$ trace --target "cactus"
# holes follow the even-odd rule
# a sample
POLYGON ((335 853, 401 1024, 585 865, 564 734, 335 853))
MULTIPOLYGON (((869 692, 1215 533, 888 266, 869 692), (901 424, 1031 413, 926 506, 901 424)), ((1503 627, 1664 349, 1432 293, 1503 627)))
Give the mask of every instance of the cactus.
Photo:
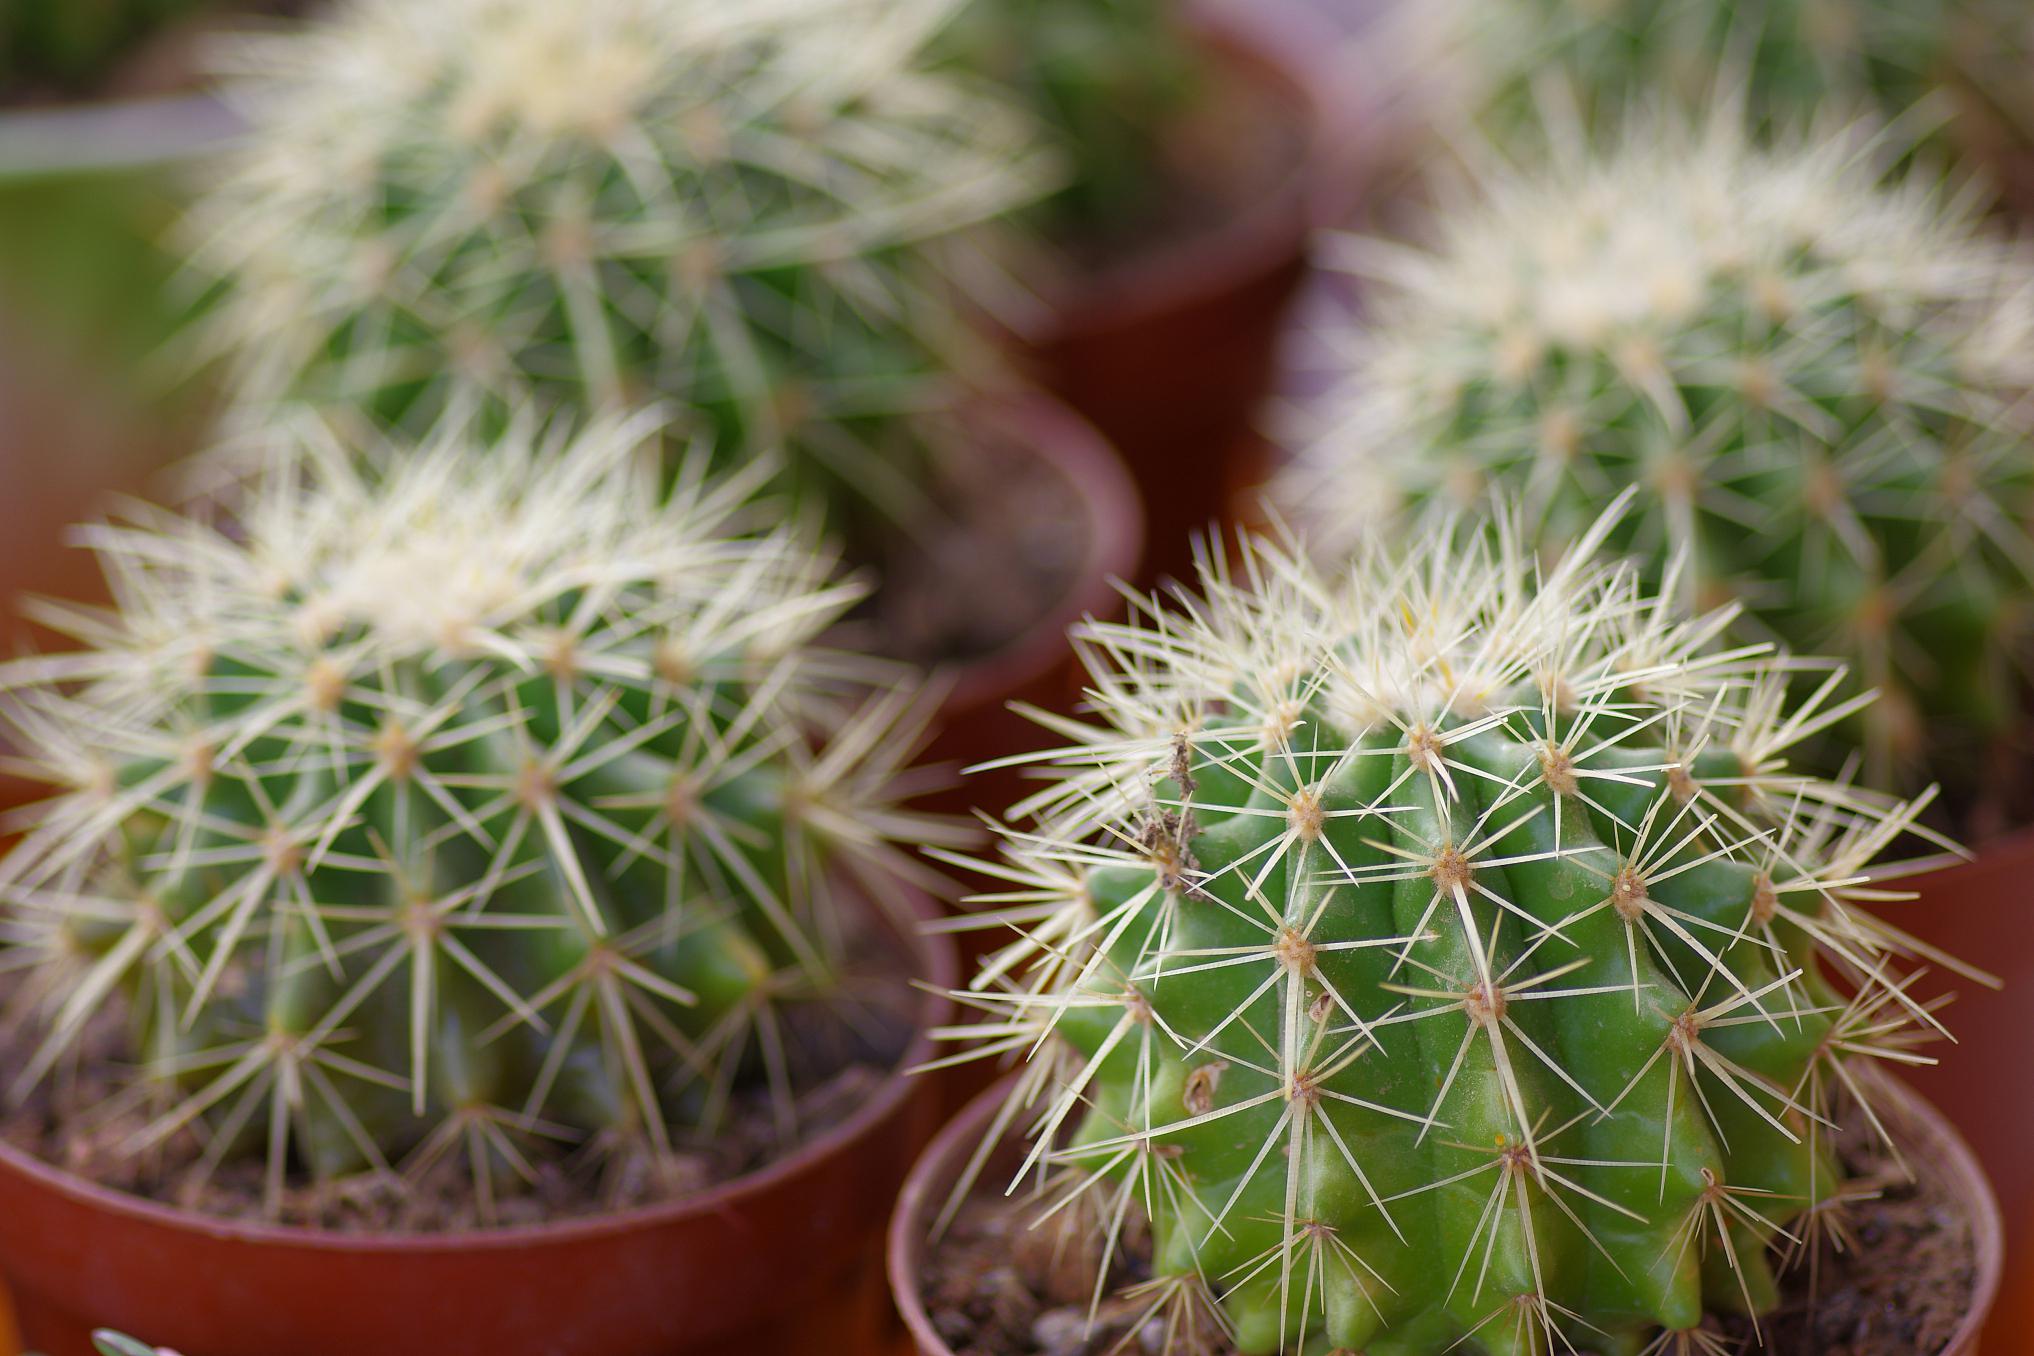
POLYGON ((1169 1353, 1374 1353, 1636 1351, 1644 1342, 1721 1351, 1704 1313, 1769 1311, 1783 1246, 1798 1254, 1841 1228, 1855 1195, 1834 1155, 1836 1101, 1870 1091, 1858 1064, 1908 1061, 1937 1024, 1904 962, 1916 945, 1853 903, 1875 897, 1863 874, 1925 806, 1788 772, 1787 748, 1861 699, 1788 702, 1787 669, 1755 649, 1715 650, 1727 613, 1689 620, 1624 566, 1586 560, 1614 523, 1614 510, 1544 579, 1509 517, 1495 539, 1478 524, 1442 528, 1401 554, 1373 543, 1339 571, 1262 541, 1202 566, 1200 592, 1135 622, 1084 627, 1094 724, 1052 720, 1061 744, 1034 756, 1049 785, 1017 808, 1001 865, 1003 913, 1022 933, 962 994, 983 1021, 948 1034, 1028 1059, 997 1126, 1026 1129, 1057 1256, 1099 1257, 1102 1276, 1132 1274, 1126 1240, 1149 1237, 1151 1274, 1134 1291, 1169 1353))
POLYGON ((1178 0, 969 0, 940 45, 961 66, 1016 89, 1073 161, 1070 181, 1051 202, 1054 234, 1101 238, 1149 215, 1165 168, 1164 134, 1194 102, 1202 86, 1204 61, 1184 22, 1178 0))
POLYGON ((2026 453, 2034 375, 2025 338, 2034 331, 2034 270, 2025 251, 1985 235, 1974 202, 1913 175, 1878 178, 1868 151, 1846 136, 1756 148, 1724 117, 1698 129, 1635 122, 1620 145, 1600 155, 1490 173, 1478 202, 1435 222, 1431 242, 1411 247, 1351 241, 1344 260, 1375 282, 1364 323, 1331 333, 1324 345, 1341 385, 1292 431, 1301 453, 1276 490, 1297 519, 1332 545, 1428 502, 1475 500, 1493 483, 1524 499, 1528 531, 1550 551, 1575 535, 1614 489, 1636 482, 1644 493, 1613 543, 1644 558, 1652 580, 1685 555, 1683 584, 1695 602, 1742 601, 1749 635, 1804 653, 1840 655, 1881 698, 1863 717, 1872 777, 1888 781, 1927 766, 1964 785, 1983 759, 1964 756, 2015 727, 2034 569, 2034 472, 2026 453))
POLYGON ((2027 147, 2034 128, 2017 73, 2034 51, 2034 24, 2016 0, 1545 0, 1437 0, 1405 10, 1381 50, 1393 53, 1392 66, 1378 73, 1422 107, 1422 116, 1478 126, 1502 142, 1534 127, 1533 107, 1550 97, 1573 100, 1586 118, 1614 123, 1630 105, 1667 96, 1692 105, 1722 91, 1743 99, 1755 120, 1788 127, 1806 124, 1828 107, 1890 119, 1913 115, 1918 133, 1944 132, 1941 150, 1982 152, 2003 137, 2027 147))
POLYGON ((680 404, 729 459, 779 452, 794 484, 819 502, 871 505, 896 520, 918 511, 927 452, 911 417, 951 398, 987 361, 970 340, 959 293, 993 302, 995 251, 968 232, 1040 192, 1050 173, 1024 117, 981 88, 925 68, 918 52, 954 0, 445 0, 344 0, 330 17, 289 34, 247 40, 230 63, 229 97, 246 110, 252 131, 192 213, 185 233, 198 275, 214 283, 199 313, 203 352, 230 362, 241 401, 358 409, 414 435, 448 412, 489 414, 526 397, 583 412, 660 397, 680 404))
POLYGON ((13 3, 0 10, 0 95, 47 89, 69 94, 88 93, 110 73, 119 59, 153 32, 190 13, 208 7, 208 0, 68 0, 64 3, 13 3))
POLYGON ((860 593, 796 534, 739 531, 759 473, 709 480, 692 458, 671 479, 651 454, 654 420, 596 420, 570 441, 519 420, 490 444, 452 428, 376 471, 319 433, 226 524, 155 515, 90 531, 117 599, 112 611, 45 607, 43 618, 83 642, 79 652, 23 659, 0 672, 22 768, 57 788, 29 817, 0 874, 0 969, 16 973, 5 1018, 28 1057, 8 1074, 17 1097, 88 1056, 87 1031, 123 1030, 146 1123, 124 1145, 137 1153, 195 1131, 197 1184, 224 1160, 260 1162, 271 1212, 295 1185, 367 1171, 390 1183, 466 1163, 483 1219, 503 1192, 565 1154, 636 1173, 712 1136, 736 1095, 770 1104, 782 1143, 797 1135, 795 1099, 873 1003, 865 969, 903 909, 898 883, 919 874, 894 841, 943 838, 945 822, 903 809, 899 770, 916 742, 918 704, 891 664, 823 649, 815 639, 860 593))

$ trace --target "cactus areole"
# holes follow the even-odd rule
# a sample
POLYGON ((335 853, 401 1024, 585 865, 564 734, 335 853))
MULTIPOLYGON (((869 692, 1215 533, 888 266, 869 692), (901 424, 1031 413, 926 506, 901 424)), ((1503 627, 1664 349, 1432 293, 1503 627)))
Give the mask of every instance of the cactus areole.
POLYGON ((1834 1100, 1851 1094, 1857 1060, 1904 1060, 1937 1026, 1903 964, 1913 944, 1855 906, 1864 869, 1911 826, 1918 806, 1788 771, 1787 748, 1845 710, 1825 692, 1800 705, 1761 652, 1716 650, 1722 615, 1687 621, 1626 571, 1587 564, 1613 513, 1544 579, 1507 519, 1499 541, 1442 530, 1403 556, 1370 549, 1332 573, 1261 542, 1202 572, 1202 592, 1136 622, 1086 631, 1096 723, 1053 722, 1064 743, 1034 758, 1053 781, 1012 815, 1002 911, 1024 934, 963 993, 985 1022, 956 1034, 1028 1058, 1002 1123, 1027 1132, 1051 1227, 1090 1232, 1088 1253, 1113 1260, 1147 1222, 1152 1276, 1140 1286, 1171 1352, 1494 1353, 1713 1345, 1705 1314, 1768 1312, 1781 1269, 1842 1225, 1853 1195, 1833 1152, 1834 1100))

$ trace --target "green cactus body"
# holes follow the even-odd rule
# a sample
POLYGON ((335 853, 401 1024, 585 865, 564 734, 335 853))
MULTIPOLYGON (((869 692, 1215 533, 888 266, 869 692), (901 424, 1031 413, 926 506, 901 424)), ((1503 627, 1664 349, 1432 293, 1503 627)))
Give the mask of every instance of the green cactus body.
POLYGON ((1924 763, 1946 768, 2018 720, 2017 671, 2029 625, 2034 471, 2027 458, 2034 273, 2023 251, 1984 235, 1969 204, 1918 181, 1878 182, 1866 151, 1847 138, 1767 150, 1751 147, 1724 119, 1698 132, 1637 127, 1603 157, 1495 173, 1479 201, 1436 223, 1432 241, 1409 247, 1351 241, 1347 260, 1375 282, 1363 324, 1329 340, 1340 386, 1294 434, 1302 452, 1279 492, 1305 528, 1330 547, 1423 503, 1473 503, 1493 485, 1525 501, 1527 530, 1551 553, 1586 526, 1608 494, 1635 483, 1641 497, 1612 543, 1638 556, 1655 582, 1682 556, 1686 592, 1705 606, 1741 601, 1747 635, 1802 653, 1837 655, 1882 696, 1864 719, 1874 778, 1910 777, 1924 763))
POLYGON ((487 447, 451 433, 373 473, 315 446, 299 453, 319 484, 276 480, 225 527, 165 518, 93 531, 118 602, 112 614, 51 611, 88 649, 11 666, 9 714, 27 765, 57 787, 6 860, 0 933, 22 975, 8 1019, 30 1032, 34 1059, 9 1073, 17 1095, 68 1065, 95 1018, 125 1014, 142 1092, 157 1110, 133 1149, 202 1127, 206 1172, 231 1155, 265 1157, 271 1208, 299 1178, 426 1169, 450 1156, 468 1160, 485 1217, 497 1190, 565 1151, 657 1156, 713 1133, 734 1095, 767 1086, 788 1138, 795 1092, 823 1055, 786 1025, 798 1008, 865 1002, 857 977, 905 867, 890 839, 944 829, 899 807, 892 777, 914 743, 910 696, 888 666, 819 649, 813 640, 859 593, 795 536, 742 536, 737 519, 756 479, 712 483, 687 470, 666 490, 644 447, 654 424, 597 422, 568 445, 517 428, 487 447))
POLYGON ((1073 164, 1069 182, 1051 201, 1054 234, 1094 239, 1124 232, 1127 223, 1145 221, 1163 194, 1166 169, 1165 136, 1197 98, 1205 78, 1205 56, 1189 32, 1178 0, 970 0, 939 44, 962 67, 1015 88, 1060 143, 1073 164))
POLYGON ((777 452, 797 486, 824 502, 867 503, 898 519, 917 511, 926 453, 912 418, 951 399, 984 362, 961 317, 961 291, 991 300, 1010 288, 969 230, 1036 196, 1051 178, 1023 118, 983 89, 925 70, 916 55, 954 0, 604 0, 563 6, 531 0, 350 0, 301 32, 246 42, 229 93, 247 109, 253 129, 186 228, 197 272, 217 281, 204 323, 208 349, 231 360, 245 401, 284 399, 364 412, 416 435, 446 411, 494 413, 530 400, 585 411, 668 398, 733 458, 777 452))
POLYGON ((1827 1096, 1845 1060, 1903 1053, 1933 1022, 1894 974, 1901 939, 1845 902, 1856 871, 1908 825, 1915 808, 1784 772, 1786 744, 1842 710, 1784 706, 1785 675, 1750 653, 1712 651, 1722 618, 1683 622, 1625 573, 1570 562, 1538 585, 1528 557, 1463 536, 1394 559, 1372 551, 1340 575, 1255 544, 1197 596, 1141 625, 1089 627, 1093 701, 1106 718, 1038 759, 1058 780, 1020 809, 1036 826, 1010 832, 1008 876, 1030 885, 1026 933, 966 996, 991 1014, 987 1049, 1022 1048, 1031 1060, 1007 1115, 1033 1132, 1054 1221, 1101 1234, 1107 1254, 1148 1218, 1153 1277, 1142 1289, 1167 1316, 1170 1352, 1201 1353, 1223 1336, 1244 1353, 1637 1351, 1654 1332, 1701 1345, 1704 1313, 1768 1311, 1777 1299, 1778 1249, 1816 1239, 1846 1202, 1827 1096))

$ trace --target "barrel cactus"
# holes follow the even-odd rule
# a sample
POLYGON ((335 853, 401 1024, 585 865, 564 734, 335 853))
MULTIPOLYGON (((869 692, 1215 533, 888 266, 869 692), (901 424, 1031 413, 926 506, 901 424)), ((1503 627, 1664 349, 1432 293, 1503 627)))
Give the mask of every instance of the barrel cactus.
POLYGON ((544 1166, 567 1161, 642 1180, 713 1134, 739 1096, 791 1143, 798 1101, 872 1000, 866 978, 914 868, 894 842, 948 832, 900 805, 917 706, 890 665, 825 649, 815 639, 858 595, 798 536, 742 531, 756 477, 703 479, 695 461, 671 478, 645 450, 653 422, 597 420, 569 441, 519 422, 488 445, 451 429, 378 471, 322 439, 221 525, 160 515, 91 530, 116 600, 111 610, 46 607, 42 615, 84 646, 0 669, 18 766, 53 785, 0 868, 0 972, 7 972, 11 1093, 61 1092, 83 1060, 132 1066, 137 1123, 115 1149, 169 1151, 175 1187, 199 1189, 222 1164, 257 1165, 270 1211, 343 1174, 391 1183, 468 1168, 481 1221, 544 1166))
POLYGON ((527 399, 581 411, 668 398, 716 438, 725 459, 779 452, 794 484, 828 503, 844 493, 900 519, 916 507, 925 453, 910 417, 951 398, 981 362, 963 322, 962 293, 989 307, 1009 298, 996 251, 969 231, 1033 197, 1052 177, 1025 117, 982 87, 928 68, 919 52, 955 0, 444 0, 346 0, 297 32, 248 39, 228 55, 228 97, 247 113, 251 131, 192 213, 185 232, 197 276, 213 283, 200 315, 201 350, 229 360, 242 402, 300 401, 418 432, 447 412, 489 414, 527 399))
POLYGON ((1150 215, 1166 168, 1165 136, 1204 88, 1204 54, 1191 36, 1179 0, 969 0, 938 46, 964 68, 1011 86, 1033 110, 1042 126, 1060 142, 1071 162, 1070 180, 1052 200, 1054 234, 1105 238, 1150 215))
POLYGON ((1911 826, 1921 806, 1788 771, 1788 747, 1850 704, 1828 689, 1793 705, 1784 668, 1757 652, 1712 645, 1727 616, 1688 619, 1632 572, 1571 558, 1543 576, 1512 522, 1503 535, 1443 527, 1402 553, 1375 544, 1335 570, 1259 541, 1202 568, 1200 592, 1139 622, 1085 628, 1095 723, 1054 722, 1059 744, 1035 756, 1050 784, 1017 810, 1001 869, 1021 935, 962 996, 985 1014, 960 1036, 1027 1057, 1002 1121, 1027 1133, 1059 1254, 1099 1258, 1102 1277, 1144 1274, 1125 1257, 1133 1237, 1149 1238, 1150 1272, 1137 1289, 1168 1352, 1536 1353, 1717 1345, 1704 1314, 1764 1314, 1775 1302, 1780 1251, 1839 1231, 1854 1192, 1835 1155, 1837 1102, 1871 1093, 1859 1064, 1909 1060, 1936 1023, 1905 962, 1913 944, 1856 905, 1868 867, 1911 826))
POLYGON ((2034 574, 2034 465, 2026 456, 2033 377, 2034 270, 2025 251, 1985 235, 1975 201, 1913 176, 1879 178, 1867 150, 1845 136, 1759 149, 1726 118, 1695 129, 1640 123, 1606 153, 1491 173, 1475 203, 1437 220, 1425 244, 1346 243, 1342 259, 1374 282, 1364 323, 1330 331, 1323 348, 1338 388, 1291 428, 1300 455, 1278 490, 1293 515, 1330 546, 1427 503, 1475 501, 1494 484, 1524 499, 1527 532, 1550 552, 1585 528, 1606 495, 1629 483, 1642 487, 1637 510, 1612 537, 1658 580, 1679 559, 1683 592, 1704 605, 1743 603, 1746 633, 1798 652, 1841 656, 1880 697, 1863 718, 1875 779, 1946 769, 2017 725, 2034 574))

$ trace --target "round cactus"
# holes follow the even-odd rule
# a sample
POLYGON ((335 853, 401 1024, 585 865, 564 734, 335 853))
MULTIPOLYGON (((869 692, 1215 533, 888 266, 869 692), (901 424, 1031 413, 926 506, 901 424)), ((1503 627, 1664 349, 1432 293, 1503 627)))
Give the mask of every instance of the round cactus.
POLYGON ((186 234, 198 272, 217 281, 203 322, 208 351, 230 358, 242 400, 358 409, 416 434, 448 411, 488 413, 533 398, 579 411, 666 397, 713 433, 726 458, 778 451, 797 485, 823 497, 846 491, 900 519, 917 508, 924 452, 907 416, 946 400, 974 361, 956 292, 990 297, 994 260, 965 231, 1032 198, 1050 179, 1024 118, 978 88, 922 68, 918 52, 954 0, 444 0, 344 0, 328 18, 286 35, 248 39, 233 62, 229 97, 246 110, 252 130, 190 217, 186 234))
POLYGON ((498 1187, 569 1151, 642 1166, 711 1134, 736 1094, 769 1099, 783 1137, 826 1044, 801 1012, 868 1001, 861 974, 910 864, 893 840, 944 837, 943 823, 900 808, 899 766, 915 744, 915 702, 890 665, 820 649, 814 639, 859 593, 796 536, 736 533, 756 477, 717 482, 655 465, 653 421, 596 421, 570 442, 516 425, 489 446, 450 431, 379 472, 313 444, 293 461, 317 486, 278 476, 224 527, 164 516, 90 530, 117 600, 112 610, 43 609, 86 647, 0 669, 21 767, 53 785, 0 870, 0 969, 19 972, 6 1018, 30 1059, 8 1073, 18 1096, 83 1056, 86 1035, 124 1017, 138 1091, 156 1111, 127 1147, 137 1152, 193 1129, 203 1147, 194 1182, 232 1155, 263 1157, 271 1209, 294 1181, 468 1161, 484 1216, 498 1187))
POLYGON ((1166 156, 1163 141, 1202 88, 1204 58, 1189 32, 1179 0, 969 0, 939 45, 963 67, 1013 87, 1035 112, 1041 125, 1060 142, 1073 167, 1070 179, 1054 200, 1056 233, 1104 237, 1148 216, 1161 192, 1166 156))
POLYGON ((1585 563, 1609 517, 1545 579, 1514 531, 1441 530, 1405 554, 1371 547, 1339 571, 1257 542, 1201 572, 1202 593, 1136 623, 1085 628, 1095 724, 1054 723, 1065 743, 1035 757, 1051 784, 1018 809, 1002 868, 1023 934, 962 996, 987 1014, 962 1035, 1029 1059, 1002 1118, 1033 1137, 1027 1168, 1046 1177, 1044 1226, 1083 1235, 1062 1250, 1123 1275, 1126 1239, 1149 1237, 1151 1277, 1139 1287, 1171 1352, 1374 1353, 1634 1351, 1651 1336, 1712 1348, 1704 1314, 1763 1314, 1775 1303, 1777 1259, 1839 1229, 1854 1194, 1835 1156, 1837 1099, 1869 1089, 1851 1072, 1861 1061, 1907 1061, 1936 1024, 1901 965, 1913 944, 1856 907, 1865 871, 1922 807, 1785 771, 1787 747, 1845 709, 1827 690, 1791 706, 1785 670, 1756 652, 1713 648, 1727 615, 1688 620, 1629 570, 1585 563))
POLYGON ((1277 491, 1296 519, 1331 547, 1426 502, 1474 502, 1495 485, 1525 501, 1527 532, 1550 553, 1575 536, 1617 488, 1639 485, 1638 510, 1613 536, 1658 581, 1680 559, 1686 592, 1705 605, 1741 601, 1752 637, 1843 659, 1881 696, 1865 717, 1874 778, 1905 775, 1932 758, 1937 766, 2020 719, 2017 666, 2032 618, 2034 464, 2028 461, 2034 273, 2025 252, 1984 235, 1973 203, 1920 180, 1875 177, 1868 152, 1846 137, 1762 150, 1719 119, 1702 129, 1637 127, 1605 154, 1492 173, 1479 200, 1437 220, 1426 245, 1348 242, 1343 258, 1373 282, 1364 321, 1328 332, 1323 348, 1340 384, 1294 433, 1301 453, 1277 491))

